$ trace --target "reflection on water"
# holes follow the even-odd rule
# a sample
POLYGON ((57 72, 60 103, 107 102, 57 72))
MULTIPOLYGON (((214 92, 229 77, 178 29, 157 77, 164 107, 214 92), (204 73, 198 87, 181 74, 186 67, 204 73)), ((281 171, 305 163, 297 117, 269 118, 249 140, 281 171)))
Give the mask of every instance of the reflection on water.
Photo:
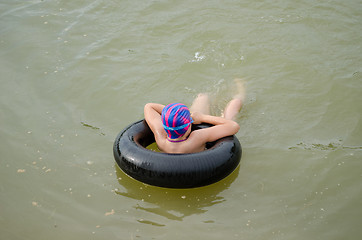
MULTIPOLYGON (((159 215, 171 220, 181 221, 186 217, 195 214, 200 214, 206 212, 206 208, 223 202, 226 200, 219 194, 229 188, 232 183, 238 176, 240 166, 235 169, 229 176, 218 182, 204 187, 189 189, 179 189, 163 188, 147 185, 131 178, 122 171, 115 164, 116 173, 121 189, 115 190, 117 194, 125 197, 135 199, 145 203, 144 206, 138 204, 133 208, 138 209, 159 215)), ((145 223, 145 220, 140 222, 145 223)))

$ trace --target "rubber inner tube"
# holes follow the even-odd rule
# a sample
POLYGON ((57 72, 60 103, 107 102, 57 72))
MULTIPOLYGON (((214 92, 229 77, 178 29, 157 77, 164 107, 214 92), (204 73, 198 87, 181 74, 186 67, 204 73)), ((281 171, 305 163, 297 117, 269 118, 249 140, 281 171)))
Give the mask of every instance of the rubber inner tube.
MULTIPOLYGON (((161 187, 174 188, 191 188, 205 186, 216 182, 228 176, 239 164, 242 152, 241 146, 236 136, 229 136, 207 144, 206 150, 198 153, 180 154, 173 154, 157 152, 145 148, 155 141, 153 134, 145 120, 141 120, 129 125, 119 133, 115 140, 113 148, 114 157, 118 165, 126 174, 135 179, 148 184, 161 187)), ((206 124, 194 125, 193 123, 192 130, 208 127, 211 126, 206 124)))

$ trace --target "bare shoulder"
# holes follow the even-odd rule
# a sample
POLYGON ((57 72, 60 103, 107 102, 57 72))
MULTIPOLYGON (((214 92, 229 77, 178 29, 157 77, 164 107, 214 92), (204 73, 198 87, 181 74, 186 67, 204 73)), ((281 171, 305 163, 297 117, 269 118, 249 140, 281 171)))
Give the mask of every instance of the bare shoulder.
POLYGON ((186 147, 188 148, 189 152, 199 152, 204 150, 207 142, 208 142, 207 139, 205 132, 206 131, 201 131, 201 128, 200 130, 196 130, 191 132, 189 137, 185 143, 186 147))
POLYGON ((157 138, 156 139, 157 144, 160 150, 167 153, 177 153, 181 154, 186 153, 194 153, 203 151, 205 148, 206 142, 202 141, 202 140, 201 136, 192 132, 186 141, 175 143, 171 142, 167 140, 167 137, 163 137, 157 138))

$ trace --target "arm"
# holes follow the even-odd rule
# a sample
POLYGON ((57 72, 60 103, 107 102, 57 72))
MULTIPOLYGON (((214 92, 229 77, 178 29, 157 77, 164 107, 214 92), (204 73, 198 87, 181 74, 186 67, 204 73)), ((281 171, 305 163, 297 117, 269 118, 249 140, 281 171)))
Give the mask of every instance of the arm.
POLYGON ((217 140, 223 137, 230 136, 235 134, 239 131, 240 127, 237 123, 231 120, 226 119, 222 117, 217 117, 196 112, 192 114, 192 117, 195 124, 204 123, 208 123, 214 125, 214 126, 209 128, 203 129, 197 131, 201 138, 203 142, 212 142, 217 140))
POLYGON ((147 103, 144 108, 144 113, 145 119, 150 128, 154 134, 156 140, 166 136, 166 133, 162 125, 161 114, 164 107, 164 105, 155 103, 147 103))

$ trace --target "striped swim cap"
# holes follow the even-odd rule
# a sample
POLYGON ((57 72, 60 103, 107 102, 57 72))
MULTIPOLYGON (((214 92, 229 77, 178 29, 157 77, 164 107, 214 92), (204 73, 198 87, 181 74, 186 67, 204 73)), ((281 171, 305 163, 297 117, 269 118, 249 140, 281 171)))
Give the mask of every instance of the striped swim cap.
POLYGON ((173 103, 164 107, 161 115, 163 126, 167 134, 170 139, 175 139, 180 137, 184 135, 193 121, 190 115, 190 111, 189 110, 184 104, 178 103, 173 103))

